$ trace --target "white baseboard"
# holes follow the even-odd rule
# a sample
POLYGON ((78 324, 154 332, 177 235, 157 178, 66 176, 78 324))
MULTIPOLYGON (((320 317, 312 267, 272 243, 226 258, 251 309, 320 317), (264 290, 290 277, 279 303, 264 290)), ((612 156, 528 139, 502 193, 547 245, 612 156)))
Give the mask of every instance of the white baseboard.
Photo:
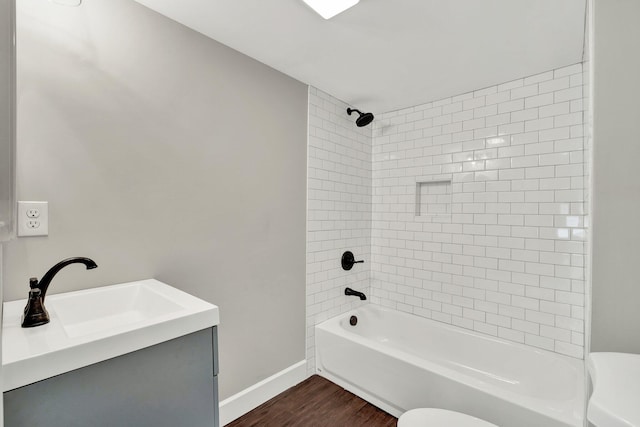
POLYGON ((303 360, 279 372, 232 396, 220 402, 219 407, 220 425, 224 426, 252 410, 291 387, 295 386, 307 378, 307 361, 303 360))

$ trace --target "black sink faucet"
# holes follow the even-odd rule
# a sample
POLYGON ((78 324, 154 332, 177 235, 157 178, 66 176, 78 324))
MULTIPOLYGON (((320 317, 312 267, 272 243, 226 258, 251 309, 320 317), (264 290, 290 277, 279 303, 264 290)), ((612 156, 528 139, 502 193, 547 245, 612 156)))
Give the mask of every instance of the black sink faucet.
POLYGON ((44 325, 50 321, 48 313, 44 305, 44 301, 49 285, 56 274, 62 269, 70 264, 79 263, 84 264, 88 270, 96 268, 97 264, 93 260, 83 257, 73 257, 64 260, 58 263, 48 270, 39 282, 35 277, 30 278, 30 287, 29 298, 22 317, 21 327, 26 328, 44 325))
POLYGON ((87 270, 97 268, 97 264, 92 260, 88 258, 82 257, 72 257, 59 262, 46 272, 42 278, 36 286, 41 290, 41 297, 43 304, 45 299, 48 288, 51 282, 54 277, 60 270, 69 265, 76 263, 81 263, 85 265, 87 270))

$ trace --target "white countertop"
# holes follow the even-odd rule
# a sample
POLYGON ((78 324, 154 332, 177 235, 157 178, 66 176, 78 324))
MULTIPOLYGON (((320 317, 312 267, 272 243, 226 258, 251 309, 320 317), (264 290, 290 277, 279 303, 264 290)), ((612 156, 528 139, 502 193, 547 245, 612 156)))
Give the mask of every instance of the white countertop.
POLYGON ((2 345, 3 391, 7 391, 67 372, 220 324, 218 307, 154 279, 140 281, 54 295, 47 295, 45 305, 50 315, 51 323, 33 328, 21 328, 20 323, 26 300, 4 302, 2 345))

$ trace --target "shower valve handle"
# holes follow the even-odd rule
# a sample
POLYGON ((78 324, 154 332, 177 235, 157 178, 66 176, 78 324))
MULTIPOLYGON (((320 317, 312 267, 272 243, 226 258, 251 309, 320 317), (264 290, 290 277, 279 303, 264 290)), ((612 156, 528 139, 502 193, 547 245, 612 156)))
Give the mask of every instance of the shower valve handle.
POLYGON ((343 253, 341 261, 342 268, 345 270, 350 270, 356 262, 357 263, 364 263, 364 260, 360 260, 356 261, 354 256, 352 252, 351 251, 347 251, 343 253))

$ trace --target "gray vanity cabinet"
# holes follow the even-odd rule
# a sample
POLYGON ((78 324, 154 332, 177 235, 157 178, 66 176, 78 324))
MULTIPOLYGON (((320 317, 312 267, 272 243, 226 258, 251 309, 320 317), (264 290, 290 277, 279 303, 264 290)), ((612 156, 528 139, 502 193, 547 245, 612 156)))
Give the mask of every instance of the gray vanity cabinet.
POLYGON ((4 393, 5 427, 174 427, 218 427, 217 358, 217 329, 214 327, 92 365, 4 393))

